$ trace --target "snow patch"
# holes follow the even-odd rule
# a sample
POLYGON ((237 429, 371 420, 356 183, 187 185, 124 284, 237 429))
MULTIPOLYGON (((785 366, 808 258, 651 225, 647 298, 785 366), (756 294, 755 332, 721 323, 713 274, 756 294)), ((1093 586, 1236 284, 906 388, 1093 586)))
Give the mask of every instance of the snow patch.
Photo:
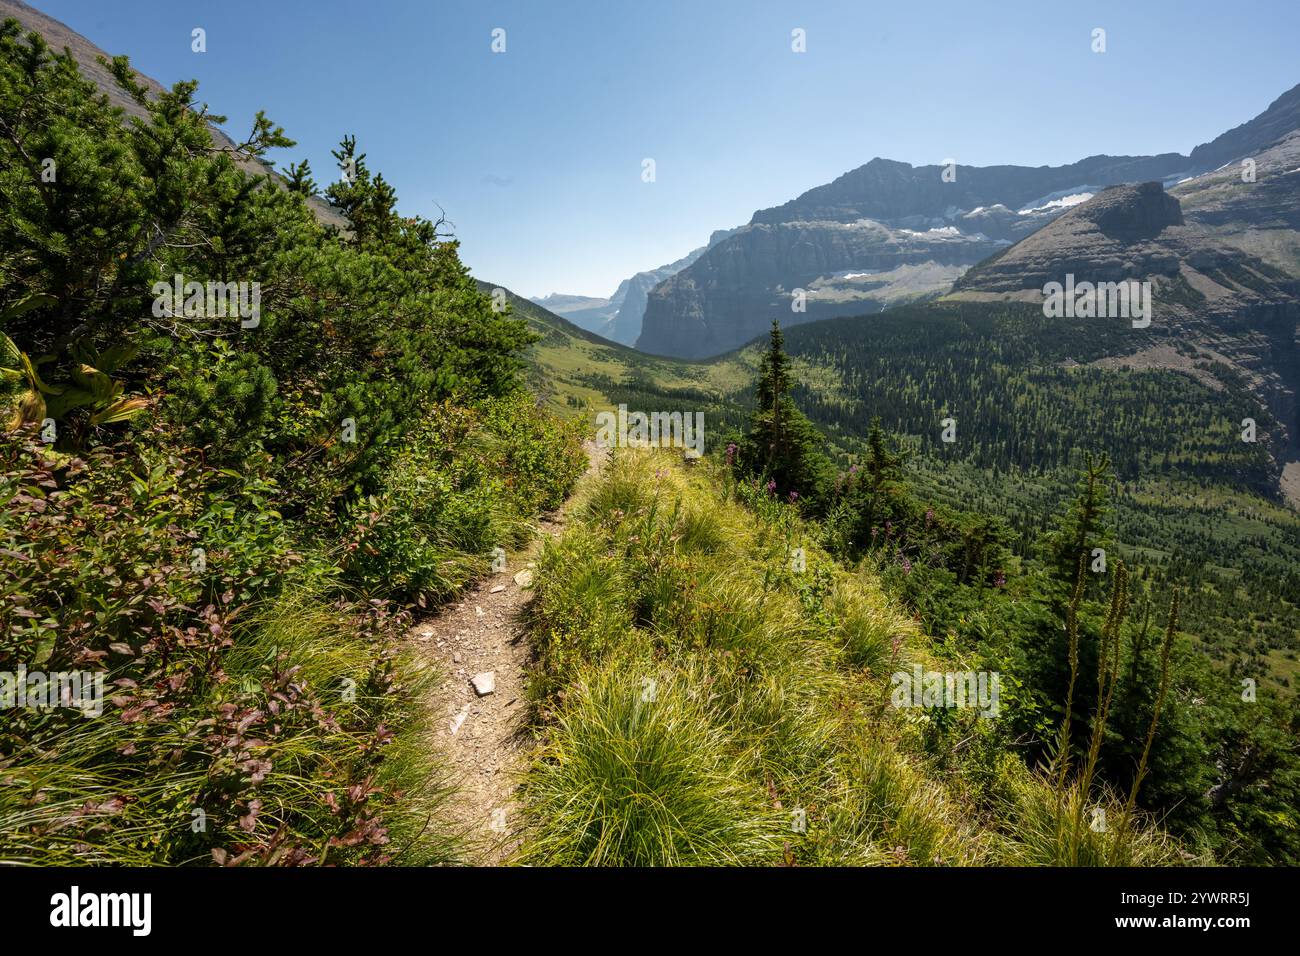
POLYGON ((1066 209, 1084 203, 1096 195, 1092 192, 1085 191, 1063 195, 1058 198, 1043 198, 1047 200, 1039 205, 1029 206, 1018 211, 1020 215, 1027 215, 1039 212, 1056 209, 1066 209))
POLYGON ((944 226, 929 229, 923 232, 909 229, 900 229, 899 231, 909 235, 925 237, 957 237, 962 236, 961 230, 954 226, 944 226))
POLYGON ((965 216, 967 218, 978 216, 984 214, 998 214, 1002 213, 1011 214, 1011 210, 1005 204, 997 203, 990 206, 979 206, 969 211, 965 216))

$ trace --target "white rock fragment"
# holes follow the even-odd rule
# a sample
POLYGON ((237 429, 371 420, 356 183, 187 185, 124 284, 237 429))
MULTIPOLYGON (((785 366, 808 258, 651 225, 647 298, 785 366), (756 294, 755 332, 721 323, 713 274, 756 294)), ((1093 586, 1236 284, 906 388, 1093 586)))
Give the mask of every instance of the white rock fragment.
POLYGON ((465 705, 453 718, 450 723, 450 735, 455 736, 469 714, 470 709, 469 705, 465 705))
POLYGON ((478 674, 473 677, 471 682, 477 695, 481 697, 494 693, 495 687, 495 671, 491 671, 478 674))
POLYGON ((514 575, 514 580, 515 584, 524 589, 531 587, 533 580, 533 571, 528 569, 523 569, 514 575))
POLYGON ((505 591, 505 585, 496 585, 490 589, 489 593, 494 594, 499 593, 505 591))

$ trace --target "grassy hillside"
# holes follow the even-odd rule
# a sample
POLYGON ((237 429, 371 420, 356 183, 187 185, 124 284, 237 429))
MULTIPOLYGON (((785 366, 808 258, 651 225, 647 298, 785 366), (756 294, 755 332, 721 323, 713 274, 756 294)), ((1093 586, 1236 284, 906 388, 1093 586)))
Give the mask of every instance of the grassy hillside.
POLYGON ((1192 857, 1145 819, 1127 818, 1122 799, 1071 774, 1065 783, 1026 768, 1005 737, 1007 725, 969 710, 921 712, 899 704, 889 675, 914 668, 966 671, 980 667, 977 655, 935 657, 935 646, 903 609, 881 591, 875 572, 849 570, 829 557, 795 509, 731 479, 725 467, 689 466, 668 453, 624 452, 580 489, 570 527, 542 553, 533 631, 539 659, 532 691, 545 743, 523 787, 530 825, 523 852, 526 863, 577 865, 753 864, 792 865, 1172 864, 1192 857), (1090 824, 1103 808, 1113 824, 1104 830, 1090 824))

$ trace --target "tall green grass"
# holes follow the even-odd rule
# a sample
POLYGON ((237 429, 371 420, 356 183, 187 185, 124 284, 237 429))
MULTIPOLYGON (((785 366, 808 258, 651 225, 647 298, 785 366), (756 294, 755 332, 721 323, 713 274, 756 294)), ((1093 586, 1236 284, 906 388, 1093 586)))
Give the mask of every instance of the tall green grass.
MULTIPOLYGON (((1051 779, 1020 766, 977 795, 958 755, 947 769, 925 754, 925 717, 890 707, 890 673, 931 657, 927 640, 910 617, 893 605, 869 571, 852 572, 833 562, 817 544, 817 532, 790 509, 671 454, 641 451, 617 453, 604 474, 579 486, 570 527, 540 555, 532 624, 539 657, 530 685, 543 741, 523 787, 528 827, 521 857, 525 862, 591 865, 902 865, 1059 864, 1067 860, 1048 825, 1061 798, 1051 779)), ((1153 864, 1177 859, 1176 849, 1146 821, 1124 818, 1121 802, 1114 818, 1124 825, 1089 841, 1077 863, 1153 864)))
POLYGON ((525 845, 524 861, 557 865, 717 865, 759 862, 773 854, 780 838, 779 823, 749 769, 754 754, 736 750, 732 739, 710 717, 698 683, 685 673, 605 665, 583 670, 567 693, 570 699, 525 790, 534 836, 525 845))

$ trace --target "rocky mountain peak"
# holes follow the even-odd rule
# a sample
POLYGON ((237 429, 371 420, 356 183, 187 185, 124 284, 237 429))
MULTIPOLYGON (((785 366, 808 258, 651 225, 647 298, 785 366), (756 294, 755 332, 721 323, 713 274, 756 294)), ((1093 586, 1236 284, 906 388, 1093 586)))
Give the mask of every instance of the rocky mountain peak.
POLYGON ((1250 156, 1273 145, 1289 133, 1300 128, 1300 83, 1274 100, 1265 111, 1247 122, 1227 131, 1208 143, 1196 147, 1190 155, 1194 167, 1204 170, 1214 169, 1224 164, 1250 156))

